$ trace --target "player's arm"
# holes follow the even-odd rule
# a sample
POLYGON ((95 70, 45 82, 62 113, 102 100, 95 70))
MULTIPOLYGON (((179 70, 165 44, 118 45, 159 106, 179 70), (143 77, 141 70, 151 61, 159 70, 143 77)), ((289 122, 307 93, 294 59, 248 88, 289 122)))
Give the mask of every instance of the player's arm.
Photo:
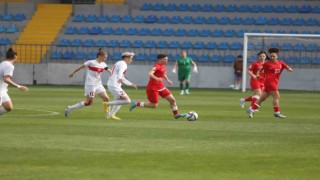
POLYGON ((166 74, 165 73, 164 78, 168 83, 170 85, 172 85, 173 84, 171 80, 168 78, 166 74))
POLYGON ((292 72, 293 70, 291 67, 286 64, 287 63, 282 62, 284 68, 288 70, 286 71, 292 72))
POLYGON ((155 70, 153 67, 151 71, 149 71, 148 75, 149 73, 150 78, 151 78, 157 81, 161 82, 162 80, 162 78, 159 78, 154 75, 155 71, 155 70))
POLYGON ((177 61, 176 61, 173 68, 172 72, 175 73, 176 73, 176 69, 178 65, 177 61))
POLYGON ((74 76, 73 75, 83 68, 85 67, 85 65, 81 65, 77 68, 71 73, 69 75, 70 78, 74 76))
POLYGON ((112 74, 112 71, 108 68, 110 67, 105 67, 105 71, 110 74, 112 74))
POLYGON ((261 68, 257 71, 256 77, 259 78, 260 77, 260 73, 263 71, 263 67, 261 68))
POLYGON ((10 76, 4 76, 4 82, 21 90, 25 92, 27 92, 29 90, 28 87, 20 85, 12 81, 12 77, 10 76))
POLYGON ((254 71, 249 70, 247 71, 250 76, 254 79, 257 79, 257 76, 252 72, 254 71))
POLYGON ((197 66, 195 62, 193 61, 191 61, 191 63, 193 66, 193 71, 194 73, 198 73, 197 66))

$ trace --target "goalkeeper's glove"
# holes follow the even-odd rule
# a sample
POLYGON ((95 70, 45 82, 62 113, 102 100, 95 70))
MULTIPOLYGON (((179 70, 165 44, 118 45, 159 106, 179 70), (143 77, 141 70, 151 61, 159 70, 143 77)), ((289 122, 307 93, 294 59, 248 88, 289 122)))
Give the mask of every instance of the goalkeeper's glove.
POLYGON ((176 73, 176 69, 174 67, 172 71, 174 73, 176 73))
POLYGON ((194 73, 198 73, 197 66, 194 66, 193 71, 194 73))

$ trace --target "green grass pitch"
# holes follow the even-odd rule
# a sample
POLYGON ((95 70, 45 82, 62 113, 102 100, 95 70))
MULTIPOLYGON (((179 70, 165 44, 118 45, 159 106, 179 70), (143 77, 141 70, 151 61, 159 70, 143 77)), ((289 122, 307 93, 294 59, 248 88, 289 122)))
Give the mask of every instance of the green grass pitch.
MULTIPOLYGON (((230 90, 202 89, 192 89, 190 96, 180 96, 178 88, 172 90, 181 112, 196 111, 199 115, 199 119, 193 123, 184 119, 175 120, 167 102, 161 98, 158 109, 135 108, 133 112, 129 112, 129 105, 123 105, 117 115, 123 119, 122 121, 105 121, 100 98, 96 97, 92 106, 72 111, 69 119, 65 118, 63 113, 66 106, 84 100, 82 86, 30 86, 30 92, 25 94, 12 87, 9 92, 14 104, 15 110, 5 115, 0 117, 0 179, 100 179, 130 179, 145 180, 198 179, 204 180, 215 179, 269 179, 320 179, 320 99, 319 93, 302 92, 281 92, 280 104, 282 113, 289 118, 283 119, 274 118, 270 98, 264 103, 259 112, 255 113, 254 119, 249 119, 245 111, 249 107, 248 102, 244 110, 239 107, 239 98, 247 96, 252 92, 243 93, 230 90)), ((144 88, 134 90, 125 88, 132 100, 146 100, 144 88)))

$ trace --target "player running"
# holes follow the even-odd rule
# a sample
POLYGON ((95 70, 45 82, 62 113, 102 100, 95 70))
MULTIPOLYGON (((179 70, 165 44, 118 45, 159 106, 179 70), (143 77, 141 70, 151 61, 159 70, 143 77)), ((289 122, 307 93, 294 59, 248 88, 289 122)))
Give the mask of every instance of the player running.
POLYGON ((17 52, 16 52, 11 48, 9 48, 6 53, 6 60, 2 61, 0 64, 0 77, 1 75, 0 82, 0 116, 4 114, 13 110, 13 104, 9 95, 8 94, 8 85, 10 85, 19 89, 22 91, 26 92, 29 90, 28 87, 20 85, 12 81, 13 71, 14 73, 14 67, 13 63, 17 60, 17 52))
POLYGON ((269 59, 266 52, 265 51, 261 51, 257 54, 258 56, 258 60, 252 63, 248 69, 247 73, 251 76, 250 83, 251 88, 254 93, 254 95, 246 98, 241 98, 240 101, 240 105, 243 109, 246 101, 251 101, 251 106, 253 106, 253 105, 260 97, 264 88, 264 77, 265 79, 264 73, 265 72, 261 71, 259 77, 257 77, 257 73, 259 69, 261 69, 266 59, 269 59))
POLYGON ((158 97, 159 95, 163 98, 167 100, 170 104, 174 117, 177 119, 181 117, 185 117, 187 115, 185 114, 179 114, 179 111, 174 97, 170 91, 166 88, 163 81, 166 80, 170 86, 171 84, 172 86, 172 81, 167 77, 166 72, 166 65, 168 61, 168 55, 166 54, 158 54, 157 57, 157 61, 153 68, 149 72, 150 79, 146 88, 147 97, 149 101, 150 102, 132 102, 130 109, 131 112, 135 107, 140 106, 138 107, 156 108, 158 105, 158 97))
POLYGON ((111 120, 121 120, 119 117, 115 116, 116 112, 121 108, 121 105, 131 103, 131 101, 129 97, 121 87, 122 83, 123 83, 128 86, 130 86, 136 89, 137 89, 137 86, 126 79, 124 75, 126 74, 127 66, 129 64, 132 62, 134 54, 133 52, 126 52, 122 53, 122 60, 119 61, 113 66, 110 78, 109 79, 107 85, 109 90, 112 94, 114 96, 115 100, 110 102, 104 102, 106 114, 106 119, 111 120), (107 109, 108 107, 109 105, 109 110, 107 109))
POLYGON ((189 95, 190 94, 189 89, 190 80, 191 76, 191 64, 194 66, 193 71, 194 73, 198 73, 197 67, 195 62, 189 57, 187 57, 187 53, 186 51, 182 51, 181 53, 181 57, 177 59, 173 69, 172 72, 175 73, 176 73, 176 69, 178 66, 178 79, 180 82, 180 95, 184 95, 185 94, 189 95), (185 86, 184 88, 184 84, 185 82, 185 86))
POLYGON ((101 73, 105 70, 111 73, 111 70, 109 70, 107 65, 105 62, 107 58, 107 53, 105 52, 100 48, 98 53, 97 54, 96 59, 87 61, 83 64, 81 65, 71 73, 70 72, 69 76, 71 79, 74 75, 76 73, 80 70, 84 68, 86 68, 87 74, 86 72, 85 85, 85 91, 86 101, 82 101, 73 105, 69 106, 66 107, 65 112, 65 117, 69 117, 70 111, 81 108, 86 106, 90 106, 93 102, 93 100, 95 96, 95 94, 98 94, 104 102, 110 101, 109 100, 109 98, 103 85, 102 86, 101 77, 101 73))
POLYGON ((290 72, 293 72, 292 68, 282 61, 278 60, 278 55, 279 49, 277 48, 271 48, 269 49, 270 57, 270 61, 264 63, 262 68, 257 72, 257 77, 259 77, 260 73, 260 72, 264 71, 265 75, 265 79, 264 84, 265 88, 260 98, 252 105, 247 111, 248 114, 250 118, 253 118, 253 114, 255 110, 259 108, 262 102, 271 95, 273 98, 273 100, 274 116, 280 118, 286 118, 286 116, 282 115, 280 112, 280 108, 279 103, 280 95, 278 90, 278 86, 279 78, 283 70, 286 69, 290 72))

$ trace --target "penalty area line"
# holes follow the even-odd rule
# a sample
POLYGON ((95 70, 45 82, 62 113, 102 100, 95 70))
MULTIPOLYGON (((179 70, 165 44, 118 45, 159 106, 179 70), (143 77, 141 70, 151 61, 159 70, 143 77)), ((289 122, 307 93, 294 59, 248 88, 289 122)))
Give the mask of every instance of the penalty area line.
POLYGON ((30 109, 20 108, 16 108, 14 109, 23 110, 29 111, 44 112, 41 114, 37 114, 21 115, 14 115, 6 114, 3 116, 12 117, 17 117, 24 116, 22 117, 28 116, 32 116, 30 117, 37 116, 48 116, 57 115, 61 113, 53 111, 41 110, 30 109))

